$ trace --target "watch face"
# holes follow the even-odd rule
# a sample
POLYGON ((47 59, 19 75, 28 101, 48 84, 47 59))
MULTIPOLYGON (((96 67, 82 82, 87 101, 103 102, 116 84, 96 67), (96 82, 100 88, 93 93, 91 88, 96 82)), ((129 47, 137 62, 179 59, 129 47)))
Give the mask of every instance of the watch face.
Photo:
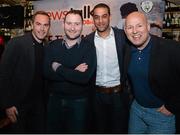
POLYGON ((153 6, 153 2, 151 1, 144 1, 141 3, 141 7, 144 12, 148 13, 152 10, 153 6))

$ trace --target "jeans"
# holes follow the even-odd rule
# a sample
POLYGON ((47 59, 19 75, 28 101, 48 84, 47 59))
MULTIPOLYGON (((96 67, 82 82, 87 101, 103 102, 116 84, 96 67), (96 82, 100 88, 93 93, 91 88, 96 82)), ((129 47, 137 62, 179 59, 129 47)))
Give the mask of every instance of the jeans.
POLYGON ((48 133, 83 133, 85 132, 86 124, 87 112, 88 100, 87 98, 73 99, 64 99, 61 97, 57 95, 51 95, 49 99, 48 108, 48 124, 47 122, 48 133))
POLYGON ((147 108, 143 107, 136 102, 136 100, 134 100, 131 106, 130 113, 129 126, 129 130, 127 131, 131 134, 139 134, 143 133, 143 134, 147 133, 150 134, 171 134, 175 133, 175 115, 167 116, 163 114, 162 113, 157 111, 158 108, 147 108))
POLYGON ((124 104, 122 96, 124 96, 119 93, 115 93, 109 94, 96 92, 95 103, 95 121, 96 125, 95 129, 97 133, 127 133, 128 123, 128 110, 125 108, 127 108, 124 104))

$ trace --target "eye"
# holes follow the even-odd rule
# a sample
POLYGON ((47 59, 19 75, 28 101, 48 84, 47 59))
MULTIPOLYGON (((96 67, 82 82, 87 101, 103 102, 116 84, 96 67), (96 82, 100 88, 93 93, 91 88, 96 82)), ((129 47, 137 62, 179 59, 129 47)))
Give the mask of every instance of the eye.
POLYGON ((125 28, 128 30, 130 30, 134 27, 130 26, 127 26, 125 28))
POLYGON ((38 26, 42 25, 38 22, 34 23, 38 26))
POLYGON ((144 27, 140 24, 136 26, 140 28, 141 27, 144 27))
POLYGON ((75 25, 78 26, 80 25, 80 22, 76 22, 75 25))
POLYGON ((101 17, 103 18, 107 18, 108 16, 109 15, 105 14, 101 17))
POLYGON ((95 15, 94 14, 94 18, 95 20, 99 19, 99 16, 95 15))
POLYGON ((49 24, 44 24, 45 27, 49 27, 49 24))
POLYGON ((66 22, 67 25, 71 25, 71 22, 66 22))

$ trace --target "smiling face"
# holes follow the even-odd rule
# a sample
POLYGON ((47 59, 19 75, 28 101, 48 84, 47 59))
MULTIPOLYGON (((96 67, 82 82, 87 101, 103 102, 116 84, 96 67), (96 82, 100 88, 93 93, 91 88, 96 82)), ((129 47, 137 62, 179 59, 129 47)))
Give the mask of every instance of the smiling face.
POLYGON ((47 35, 49 31, 50 25, 50 21, 48 16, 40 14, 39 14, 35 16, 33 23, 33 28, 32 33, 34 37, 39 43, 42 42, 42 41, 47 35))
POLYGON ((148 42, 149 36, 150 26, 144 14, 139 12, 134 12, 130 14, 129 14, 126 19, 125 21, 125 25, 124 30, 128 39, 137 47, 140 48, 144 48, 146 45, 147 40, 148 42))
POLYGON ((71 13, 67 15, 64 21, 64 30, 66 37, 70 40, 75 40, 79 38, 82 32, 83 24, 81 16, 79 14, 75 14, 71 13))
POLYGON ((94 24, 98 32, 102 33, 105 32, 109 32, 110 17, 110 15, 107 8, 103 7, 99 7, 95 9, 94 8, 93 15, 94 24))

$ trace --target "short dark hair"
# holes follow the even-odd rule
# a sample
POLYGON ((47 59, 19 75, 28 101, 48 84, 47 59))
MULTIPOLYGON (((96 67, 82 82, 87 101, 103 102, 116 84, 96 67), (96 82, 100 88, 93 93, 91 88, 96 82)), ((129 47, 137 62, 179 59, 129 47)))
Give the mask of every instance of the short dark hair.
POLYGON ((50 23, 50 17, 48 13, 44 11, 37 11, 37 13, 36 11, 32 17, 32 23, 34 23, 35 19, 36 16, 39 15, 44 15, 48 17, 49 19, 49 25, 50 23))
POLYGON ((81 10, 77 10, 71 9, 71 10, 67 12, 64 18, 64 22, 65 21, 68 14, 72 14, 79 15, 81 18, 83 24, 82 10, 81 12, 81 10))
POLYGON ((108 13, 110 16, 110 8, 107 4, 103 3, 100 3, 95 6, 94 7, 92 11, 91 12, 92 17, 94 14, 94 10, 97 8, 104 8, 108 9, 108 13))
POLYGON ((136 11, 138 11, 138 8, 137 8, 135 3, 128 2, 128 3, 123 4, 120 8, 120 10, 122 18, 126 18, 127 16, 128 15, 133 12, 136 11))

